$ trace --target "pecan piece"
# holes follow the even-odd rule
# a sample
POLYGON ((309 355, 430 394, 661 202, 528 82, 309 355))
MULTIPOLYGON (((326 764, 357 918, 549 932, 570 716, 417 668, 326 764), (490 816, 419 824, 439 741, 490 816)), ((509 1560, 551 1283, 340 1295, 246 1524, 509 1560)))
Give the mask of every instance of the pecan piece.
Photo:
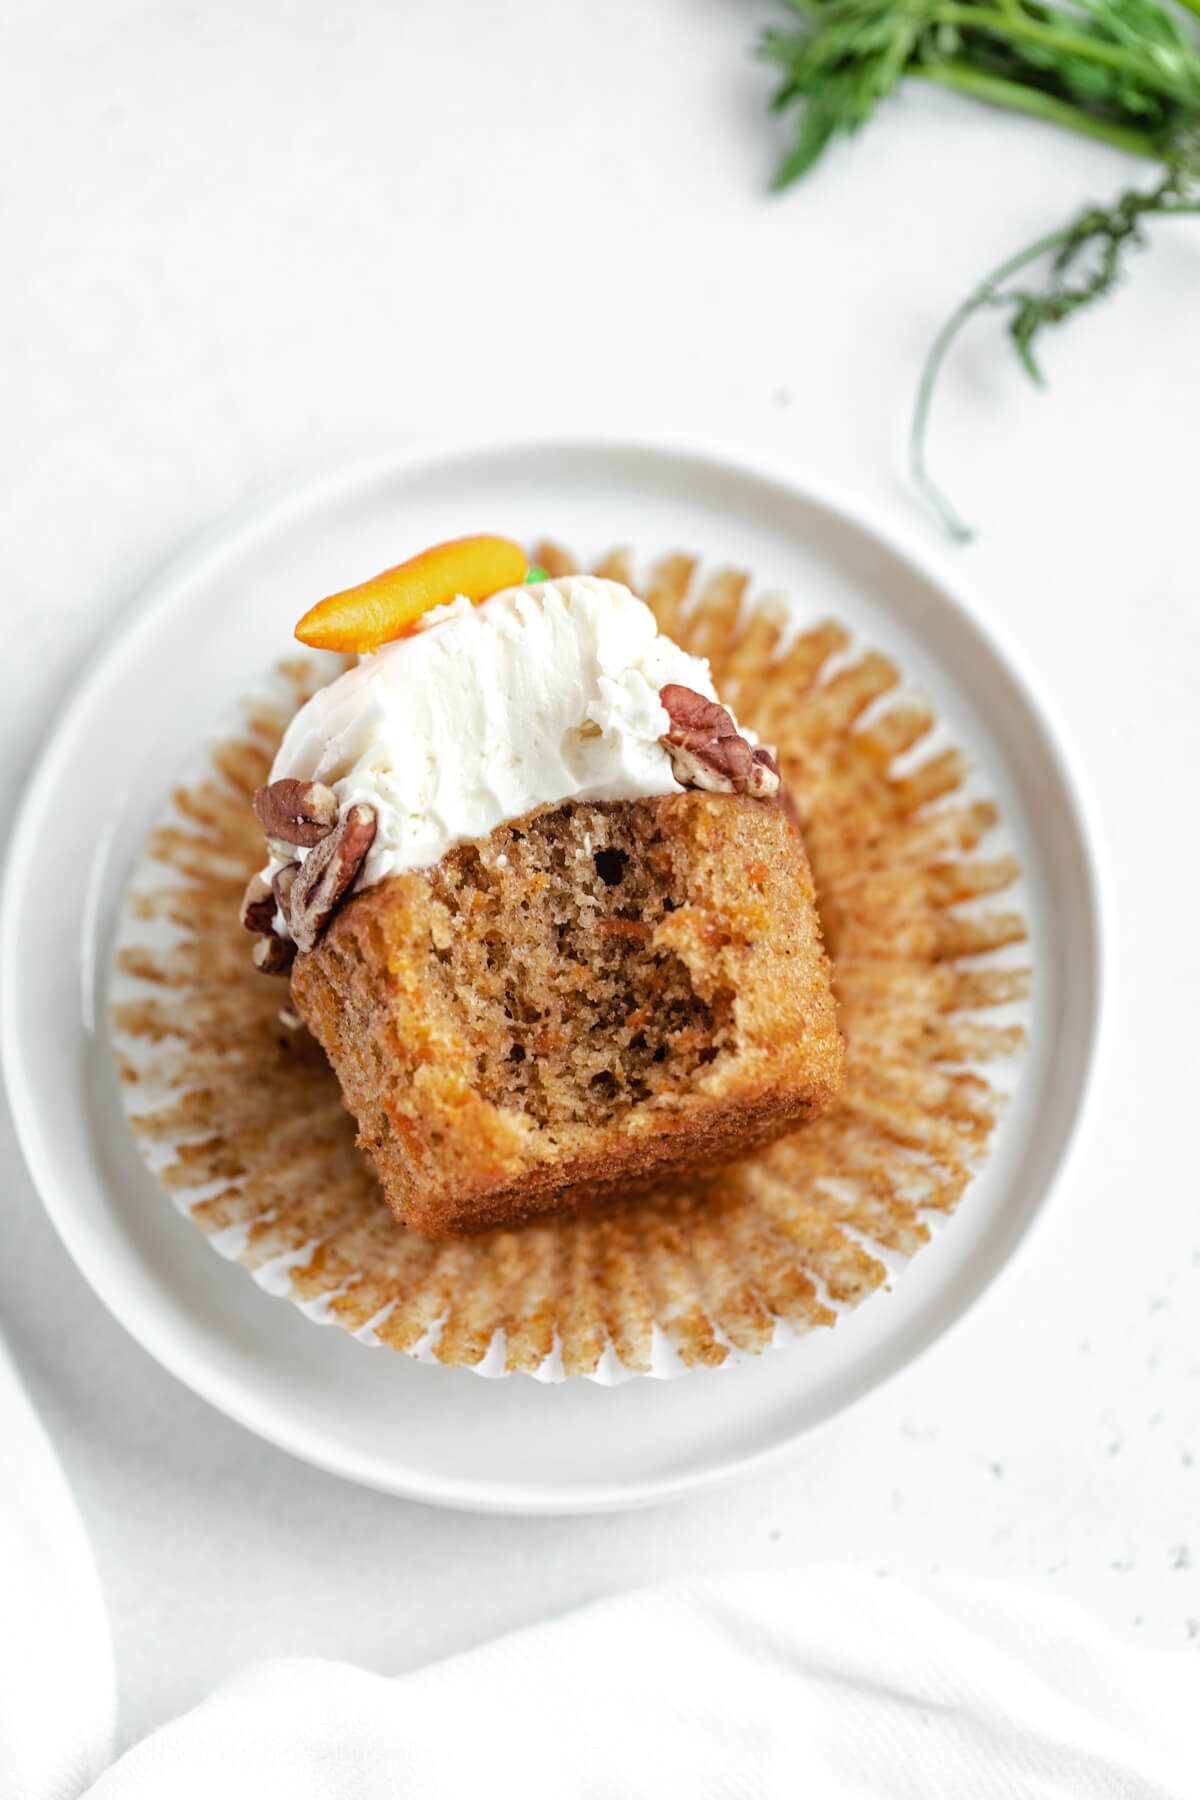
POLYGON ((312 848, 328 836, 337 822, 338 800, 332 789, 321 783, 285 778, 258 789, 253 800, 254 809, 268 836, 302 848, 312 848))
POLYGON ((276 905, 276 896, 271 885, 262 874, 258 873, 253 876, 247 886, 241 903, 240 920, 245 929, 262 935, 273 934, 276 905))
POLYGON ((782 783, 778 762, 773 752, 765 746, 758 746, 752 752, 752 765, 748 775, 746 791, 756 797, 766 798, 782 793, 782 783))
POLYGON ((285 975, 289 972, 296 953, 295 943, 273 935, 261 937, 252 952, 252 960, 256 969, 267 975, 285 975))
POLYGON ((278 869, 272 879, 273 896, 284 919, 290 925, 290 909, 291 891, 300 870, 300 863, 291 862, 278 869))
POLYGON ((748 747, 740 737, 735 736, 699 746, 676 744, 668 737, 663 740, 671 760, 676 779, 684 786, 720 793, 737 793, 746 791, 752 765, 748 747))
POLYGON ((729 711, 702 695, 678 684, 669 684, 658 695, 670 718, 670 730, 660 739, 670 756, 676 778, 684 785, 715 792, 736 793, 747 792, 759 798, 775 794, 779 787, 778 770, 770 751, 754 751, 737 731, 729 711))
POLYGON ((660 702, 667 711, 671 721, 671 737, 680 741, 693 733, 702 739, 734 737, 736 732, 730 712, 718 703, 682 685, 673 683, 664 686, 659 695, 660 702))
POLYGON ((373 808, 357 803, 350 807, 337 827, 311 851, 291 883, 287 905, 288 923, 297 948, 304 953, 313 948, 335 910, 357 876, 375 835, 376 817, 373 808))

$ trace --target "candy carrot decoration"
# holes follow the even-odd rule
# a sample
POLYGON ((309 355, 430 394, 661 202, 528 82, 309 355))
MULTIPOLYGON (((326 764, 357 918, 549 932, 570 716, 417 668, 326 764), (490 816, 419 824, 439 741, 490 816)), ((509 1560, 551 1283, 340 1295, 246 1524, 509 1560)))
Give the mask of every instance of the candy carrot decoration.
POLYGON ((305 614, 295 629, 295 637, 307 646, 343 652, 370 652, 407 633, 425 612, 462 594, 474 603, 501 589, 522 584, 530 567, 524 552, 516 543, 499 537, 477 536, 448 541, 433 547, 362 584, 321 600, 305 614))

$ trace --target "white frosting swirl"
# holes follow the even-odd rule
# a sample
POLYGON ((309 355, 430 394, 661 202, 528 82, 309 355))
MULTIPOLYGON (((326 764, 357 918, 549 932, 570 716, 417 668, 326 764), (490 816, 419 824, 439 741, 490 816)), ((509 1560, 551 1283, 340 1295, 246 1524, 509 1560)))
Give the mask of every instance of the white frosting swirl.
POLYGON ((484 836, 504 822, 568 800, 620 801, 681 791, 660 738, 670 723, 657 694, 674 682, 716 699, 708 666, 659 633, 651 610, 619 582, 591 577, 572 577, 500 591, 477 606, 461 598, 426 615, 417 631, 382 648, 313 696, 290 723, 272 768, 271 781, 287 777, 324 782, 335 790, 341 810, 361 801, 377 813, 377 834, 355 887, 367 887, 393 873, 432 866, 455 844, 484 836))

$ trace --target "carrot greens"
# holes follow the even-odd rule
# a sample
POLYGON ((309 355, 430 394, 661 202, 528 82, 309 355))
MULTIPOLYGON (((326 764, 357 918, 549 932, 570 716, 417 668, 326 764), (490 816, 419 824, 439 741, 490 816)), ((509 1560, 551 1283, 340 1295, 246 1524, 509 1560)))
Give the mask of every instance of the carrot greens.
POLYGON ((772 107, 796 118, 794 137, 775 178, 783 188, 811 171, 835 140, 858 131, 905 81, 920 80, 1054 124, 1160 165, 1155 185, 1122 193, 1108 206, 1094 206, 1012 256, 981 282, 948 319, 933 342, 919 382, 911 436, 911 470, 915 485, 955 536, 969 535, 926 471, 925 436, 934 389, 947 353, 967 321, 984 308, 1007 308, 1009 335, 1027 373, 1041 382, 1034 349, 1041 333, 1109 294, 1120 276, 1126 251, 1144 244, 1143 224, 1148 217, 1200 212, 1200 38, 1189 14, 1200 18, 1200 0, 787 0, 794 22, 765 32, 760 52, 782 72, 772 107), (1012 286, 1015 278, 1041 262, 1046 270, 1038 286, 1012 286))

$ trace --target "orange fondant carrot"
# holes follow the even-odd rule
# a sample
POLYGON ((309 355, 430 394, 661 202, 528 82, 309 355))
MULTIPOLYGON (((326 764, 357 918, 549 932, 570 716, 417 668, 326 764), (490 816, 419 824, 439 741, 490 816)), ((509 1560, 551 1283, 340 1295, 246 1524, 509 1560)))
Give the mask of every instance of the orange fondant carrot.
POLYGON ((295 637, 308 646, 344 652, 369 652, 406 633, 425 612, 462 594, 476 602, 503 588, 522 584, 529 567, 524 551, 515 543, 499 537, 473 536, 439 544, 360 585, 325 598, 307 612, 296 627, 295 637))

